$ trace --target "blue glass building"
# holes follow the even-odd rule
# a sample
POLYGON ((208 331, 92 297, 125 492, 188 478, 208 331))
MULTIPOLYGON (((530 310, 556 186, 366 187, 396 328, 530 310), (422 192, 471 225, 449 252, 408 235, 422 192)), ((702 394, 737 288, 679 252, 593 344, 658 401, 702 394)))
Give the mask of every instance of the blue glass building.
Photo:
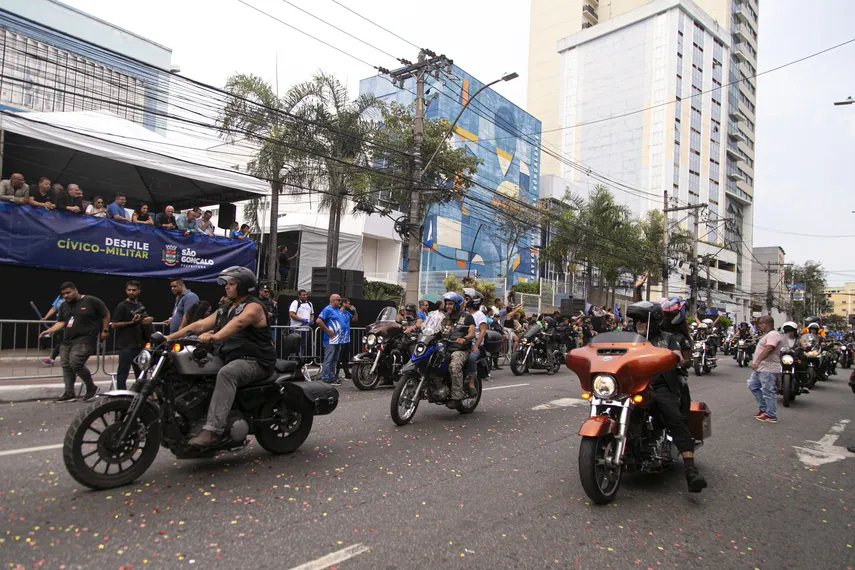
MULTIPOLYGON (((432 207, 426 218, 422 257, 422 271, 437 272, 471 270, 473 274, 489 278, 503 277, 507 257, 505 236, 496 217, 495 210, 506 196, 536 206, 539 196, 541 122, 491 89, 486 89, 471 102, 455 127, 454 144, 462 146, 482 161, 474 178, 475 184, 463 199, 432 207)), ((427 119, 445 119, 452 122, 470 96, 485 84, 455 66, 451 78, 429 79, 427 119)), ((539 228, 534 227, 512 250, 508 284, 537 279, 537 259, 540 236, 539 228)), ((359 93, 370 93, 384 100, 412 106, 415 98, 415 80, 410 80, 400 90, 382 75, 361 80, 359 93)), ((433 292, 440 282, 431 280, 426 288, 433 292)))

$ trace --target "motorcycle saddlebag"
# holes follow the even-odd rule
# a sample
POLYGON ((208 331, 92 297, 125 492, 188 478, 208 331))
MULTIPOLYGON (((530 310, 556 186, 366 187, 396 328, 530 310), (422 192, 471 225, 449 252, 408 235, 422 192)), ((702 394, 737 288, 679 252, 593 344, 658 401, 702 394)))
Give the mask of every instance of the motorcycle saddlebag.
POLYGON ((692 401, 690 405, 690 409, 688 417, 688 426, 693 439, 702 441, 711 437, 711 418, 712 412, 704 402, 692 401))
POLYGON ((489 353, 494 355, 500 353, 503 341, 503 335, 497 332, 490 330, 486 331, 486 336, 484 340, 484 344, 485 348, 489 353))
POLYGON ((296 401, 304 411, 309 411, 316 415, 326 415, 331 413, 336 409, 339 399, 339 395, 335 387, 326 384, 322 382, 300 382, 285 381, 278 382, 288 395, 296 401))

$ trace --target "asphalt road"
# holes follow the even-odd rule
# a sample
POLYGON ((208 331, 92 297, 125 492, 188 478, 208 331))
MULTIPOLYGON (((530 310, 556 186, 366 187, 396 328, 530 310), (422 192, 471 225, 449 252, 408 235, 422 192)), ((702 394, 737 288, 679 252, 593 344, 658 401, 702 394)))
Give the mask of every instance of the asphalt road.
POLYGON ((125 488, 92 493, 72 480, 63 467, 60 448, 30 449, 58 445, 78 405, 44 403, 0 404, 0 561, 8 568, 171 568, 189 564, 206 567, 279 569, 554 568, 850 568, 855 566, 855 457, 840 446, 855 444, 855 422, 850 423, 855 405, 845 371, 780 411, 777 426, 754 421, 756 405, 746 386, 747 372, 728 359, 709 376, 690 378, 694 398, 706 401, 713 411, 713 436, 698 453, 696 462, 711 486, 700 495, 688 495, 680 468, 661 476, 626 476, 616 504, 600 507, 588 503, 577 473, 578 429, 589 410, 579 402, 565 400, 546 409, 532 409, 557 400, 579 397, 578 381, 566 369, 552 378, 539 373, 514 378, 507 369, 496 373, 476 413, 468 416, 423 402, 413 424, 398 429, 389 418, 390 389, 365 393, 345 384, 338 411, 319 419, 304 448, 289 456, 272 457, 257 446, 209 460, 177 461, 164 449, 143 479, 125 488))

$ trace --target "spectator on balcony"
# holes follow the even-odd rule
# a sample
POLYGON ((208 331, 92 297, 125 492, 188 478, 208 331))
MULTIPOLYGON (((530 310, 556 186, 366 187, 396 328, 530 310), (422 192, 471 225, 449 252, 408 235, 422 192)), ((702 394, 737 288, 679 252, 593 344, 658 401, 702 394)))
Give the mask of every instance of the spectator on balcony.
POLYGON ((29 206, 44 208, 48 210, 52 210, 56 208, 55 202, 55 198, 51 190, 51 181, 46 177, 41 177, 38 184, 31 187, 29 191, 28 202, 29 206))
POLYGON ((154 226, 154 217, 149 214, 149 209, 148 205, 144 204, 132 215, 132 223, 154 226))
POLYGON ((25 182, 23 175, 19 173, 13 173, 8 180, 4 180, 0 181, 0 200, 17 204, 26 204, 28 201, 29 189, 25 182))
POLYGON ((288 254, 288 250, 287 246, 281 246, 278 258, 279 265, 280 283, 285 290, 289 288, 288 278, 291 268, 291 262, 299 256, 299 252, 290 257, 288 254))
POLYGON ((100 197, 95 197, 92 204, 89 204, 86 208, 85 214, 90 216, 98 218, 107 218, 107 209, 105 206, 104 199, 100 197))
POLYGON ((166 206, 165 211, 156 215, 155 226, 161 229, 176 229, 176 219, 174 215, 174 208, 171 206, 166 206))
POLYGON ((206 210, 203 215, 196 220, 197 227, 201 232, 205 234, 209 237, 214 237, 215 227, 211 220, 213 215, 212 211, 206 210))
POLYGON ((74 214, 83 215, 85 211, 85 207, 82 199, 83 194, 77 184, 69 184, 65 192, 59 194, 57 198, 57 209, 61 211, 74 214))
POLYGON ((127 218, 127 213, 125 209, 126 197, 124 194, 118 193, 115 197, 114 202, 107 207, 107 215, 109 219, 122 222, 131 222, 131 220, 127 218))
POLYGON ((234 222, 233 231, 232 229, 231 235, 232 239, 245 240, 249 238, 250 232, 250 228, 248 224, 244 224, 239 227, 237 222, 234 222))
POLYGON ((191 234, 199 234, 203 233, 197 228, 195 221, 197 215, 195 211, 189 209, 186 213, 176 216, 175 220, 177 229, 183 232, 185 237, 191 234))

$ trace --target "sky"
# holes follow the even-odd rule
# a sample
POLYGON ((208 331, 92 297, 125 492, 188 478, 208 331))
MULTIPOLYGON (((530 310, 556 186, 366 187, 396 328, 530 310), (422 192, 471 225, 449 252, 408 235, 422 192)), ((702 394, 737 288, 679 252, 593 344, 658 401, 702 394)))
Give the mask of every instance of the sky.
MULTIPOLYGON (((782 246, 788 262, 822 261, 831 286, 855 279, 855 207, 853 168, 855 164, 855 106, 833 106, 833 102, 855 95, 855 47, 855 42, 814 58, 759 77, 756 126, 754 246, 782 246)), ((373 64, 391 69, 399 65, 394 58, 416 59, 417 47, 355 16, 331 0, 287 0, 375 46, 370 47, 305 14, 284 0, 244 0, 260 9, 341 49, 341 53, 235 0, 63 0, 68 4, 170 48, 183 76, 221 87, 232 72, 252 73, 277 82, 281 91, 321 70, 337 75, 356 96, 360 79, 376 74, 373 64)), ((403 2, 387 0, 338 1, 418 46, 448 55, 463 69, 487 83, 513 70, 521 75, 518 79, 497 85, 495 90, 525 109, 530 2, 519 0, 403 2)), ((760 73, 854 38, 855 3, 850 0, 823 0, 820 4, 793 0, 765 0, 759 7, 759 69, 760 73)))

